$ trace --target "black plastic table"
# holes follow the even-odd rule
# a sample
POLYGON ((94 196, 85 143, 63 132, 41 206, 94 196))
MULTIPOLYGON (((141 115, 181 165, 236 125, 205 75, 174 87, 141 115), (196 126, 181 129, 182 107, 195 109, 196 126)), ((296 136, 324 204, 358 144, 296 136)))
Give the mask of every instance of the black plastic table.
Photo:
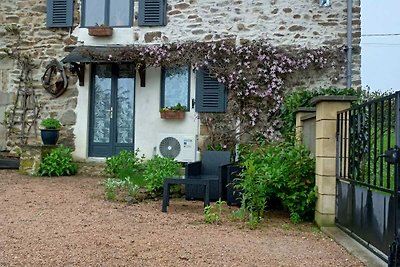
POLYGON ((167 207, 169 206, 170 190, 170 186, 174 184, 196 185, 203 185, 205 189, 204 192, 204 206, 206 206, 210 205, 210 180, 208 179, 202 179, 180 178, 166 178, 164 181, 163 191, 163 195, 162 212, 167 212, 167 207))

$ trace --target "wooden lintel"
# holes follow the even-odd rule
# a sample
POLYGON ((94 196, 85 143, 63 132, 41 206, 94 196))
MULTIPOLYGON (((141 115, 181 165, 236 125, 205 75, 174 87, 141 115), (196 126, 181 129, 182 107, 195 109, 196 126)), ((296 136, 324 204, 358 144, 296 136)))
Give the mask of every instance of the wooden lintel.
POLYGON ((72 72, 76 73, 78 77, 79 83, 80 86, 84 86, 85 70, 85 65, 82 63, 72 63, 73 67, 72 72))
POLYGON ((141 87, 145 87, 146 85, 146 68, 144 64, 141 64, 138 71, 139 72, 140 80, 140 85, 141 87))

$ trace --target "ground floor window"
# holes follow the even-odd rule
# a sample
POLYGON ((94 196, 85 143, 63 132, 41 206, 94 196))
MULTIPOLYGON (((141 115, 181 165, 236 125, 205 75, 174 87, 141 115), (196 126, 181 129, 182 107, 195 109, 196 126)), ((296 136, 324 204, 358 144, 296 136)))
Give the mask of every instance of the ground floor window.
POLYGON ((169 107, 176 106, 178 103, 186 107, 189 111, 190 87, 190 66, 182 66, 184 67, 168 68, 162 68, 161 101, 161 107, 169 107))

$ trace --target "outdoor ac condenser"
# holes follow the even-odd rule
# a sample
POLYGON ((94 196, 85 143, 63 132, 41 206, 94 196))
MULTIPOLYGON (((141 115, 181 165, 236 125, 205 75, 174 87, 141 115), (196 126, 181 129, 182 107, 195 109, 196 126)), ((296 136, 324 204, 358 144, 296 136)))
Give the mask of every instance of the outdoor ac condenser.
POLYGON ((164 134, 158 134, 157 147, 156 151, 158 155, 165 157, 173 158, 180 162, 192 162, 196 161, 196 157, 198 148, 198 141, 196 135, 174 134, 164 134))

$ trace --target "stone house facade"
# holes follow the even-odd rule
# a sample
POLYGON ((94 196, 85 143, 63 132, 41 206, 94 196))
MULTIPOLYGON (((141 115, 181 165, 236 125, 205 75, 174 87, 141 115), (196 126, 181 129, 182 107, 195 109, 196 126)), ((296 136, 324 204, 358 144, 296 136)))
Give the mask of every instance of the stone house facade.
MULTIPOLYGON (((145 71, 138 68, 138 62, 107 62, 107 51, 129 46, 147 46, 157 44, 196 42, 206 43, 232 39, 238 45, 246 40, 265 40, 275 47, 310 48, 348 46, 347 15, 347 0, 335 0, 327 7, 321 6, 318 0, 230 0, 120 0, 116 2, 109 0, 34 0, 25 1, 4 0, 0 5, 0 107, 0 119, 3 121, 10 117, 10 105, 23 106, 18 90, 22 87, 34 92, 34 98, 25 97, 32 107, 26 110, 25 118, 31 126, 29 132, 25 132, 29 143, 40 143, 34 134, 35 122, 49 116, 58 117, 63 125, 60 142, 74 147, 74 157, 79 160, 102 158, 112 155, 123 149, 139 149, 148 158, 158 153, 158 146, 165 136, 177 136, 182 146, 191 146, 191 142, 204 133, 196 105, 200 76, 189 66, 178 70, 145 65, 145 71), (68 87, 62 95, 56 98, 44 90, 41 79, 49 62, 54 59, 63 62, 68 79, 68 87), (180 120, 166 120, 160 118, 159 109, 168 106, 172 106, 179 103, 186 107, 185 118, 180 120), (92 36, 87 28, 103 25, 112 26, 112 36, 92 36), (23 68, 17 55, 28 55, 34 68, 22 79, 23 68), (89 58, 78 48, 85 48, 87 53, 104 52, 104 59, 89 58)), ((360 86, 360 0, 353 1, 351 22, 352 41, 351 68, 352 72, 350 84, 354 87, 360 86)), ((333 85, 331 72, 317 73, 311 71, 305 76, 293 76, 285 87, 300 86, 311 88, 334 86, 345 87, 348 74, 344 67, 333 85)), ((0 150, 13 149, 26 137, 17 136, 4 123, 0 128, 0 150)), ((21 110, 16 110, 13 118, 21 118, 21 110)), ((184 162, 197 156, 192 153, 188 159, 181 158, 184 162)))

